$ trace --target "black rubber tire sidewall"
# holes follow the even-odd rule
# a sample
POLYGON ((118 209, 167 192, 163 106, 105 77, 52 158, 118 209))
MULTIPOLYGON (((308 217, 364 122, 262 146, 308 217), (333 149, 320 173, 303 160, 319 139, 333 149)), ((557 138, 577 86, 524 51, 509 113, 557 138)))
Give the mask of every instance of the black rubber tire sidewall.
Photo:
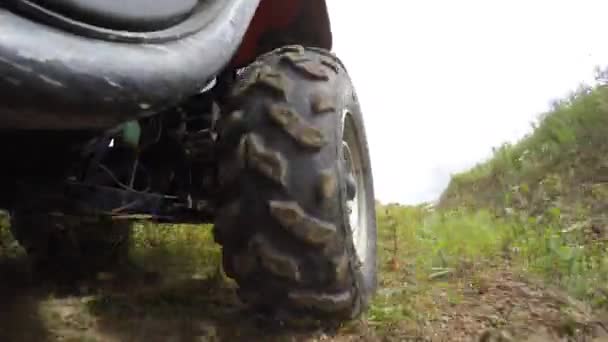
POLYGON ((233 276, 244 292, 244 297, 273 311, 288 312, 297 316, 308 315, 316 318, 341 320, 358 316, 367 306, 376 286, 376 240, 373 186, 368 148, 360 108, 348 74, 340 61, 332 54, 323 50, 291 46, 273 51, 261 57, 244 71, 236 83, 233 103, 219 124, 220 183, 222 187, 219 212, 214 229, 217 241, 223 246, 224 267, 229 276, 233 276), (340 161, 342 153, 342 114, 347 110, 351 115, 364 161, 363 168, 367 190, 368 248, 367 264, 359 268, 348 218, 344 169, 340 161), (337 232, 322 248, 312 245, 310 240, 303 243, 300 231, 287 231, 284 224, 268 213, 275 202, 296 206, 300 213, 296 222, 315 222, 320 224, 315 230, 324 224, 332 224, 337 232), (334 175, 337 179, 336 191, 323 200, 319 200, 315 189, 319 188, 320 174, 334 175), (308 143, 303 143, 305 126, 311 126, 321 132, 326 144, 315 149, 308 143), (274 104, 292 108, 291 119, 281 122, 269 117, 274 104), (326 95, 330 102, 329 112, 315 112, 312 98, 319 94, 326 95), (298 306, 285 299, 295 292, 310 292, 312 300, 298 301, 298 306), (265 164, 251 161, 250 154, 267 151, 267 159, 275 163, 265 164), (266 244, 256 250, 252 245, 261 236, 266 244), (343 263, 333 263, 348 258, 348 271, 341 272, 343 263), (344 295, 347 292, 354 296, 347 308, 344 295), (286 179, 281 178, 282 165, 287 168, 286 179), (264 167, 271 171, 261 176, 264 167), (243 271, 243 265, 248 265, 252 268, 243 271), (291 56, 286 62, 284 56, 291 56))

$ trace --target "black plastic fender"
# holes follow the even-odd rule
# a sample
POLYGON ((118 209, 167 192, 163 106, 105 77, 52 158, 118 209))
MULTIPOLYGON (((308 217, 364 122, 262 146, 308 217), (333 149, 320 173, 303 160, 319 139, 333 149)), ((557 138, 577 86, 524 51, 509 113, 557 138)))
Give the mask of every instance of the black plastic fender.
POLYGON ((198 92, 227 65, 238 48, 258 5, 260 0, 217 0, 208 11, 207 24, 199 31, 173 40, 152 43, 111 41, 77 35, 24 18, 4 8, 0 8, 0 129, 105 129, 134 118, 153 114, 198 92))

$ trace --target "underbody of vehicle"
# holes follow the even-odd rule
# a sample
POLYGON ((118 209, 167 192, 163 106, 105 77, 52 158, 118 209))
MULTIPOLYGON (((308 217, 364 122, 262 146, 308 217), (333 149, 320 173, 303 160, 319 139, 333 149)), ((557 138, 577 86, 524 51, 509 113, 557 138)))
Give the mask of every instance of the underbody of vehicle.
POLYGON ((375 217, 370 163, 360 109, 344 65, 331 51, 332 38, 325 0, 175 0, 170 2, 81 0, 9 0, 0 5, 0 149, 3 160, 0 181, 0 206, 11 212, 13 233, 35 260, 48 263, 51 254, 61 266, 115 253, 109 249, 128 237, 128 221, 141 219, 180 223, 214 223, 216 240, 223 246, 225 272, 240 284, 243 299, 276 315, 324 317, 346 319, 359 314, 365 308, 375 286, 375 217))

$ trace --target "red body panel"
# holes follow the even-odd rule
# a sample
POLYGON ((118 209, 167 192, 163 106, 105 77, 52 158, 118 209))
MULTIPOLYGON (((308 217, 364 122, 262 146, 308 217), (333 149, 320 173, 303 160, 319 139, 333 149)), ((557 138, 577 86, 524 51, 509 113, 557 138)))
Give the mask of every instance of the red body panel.
MULTIPOLYGON (((239 49, 231 64, 235 67, 241 67, 250 63, 261 53, 267 52, 261 49, 260 44, 262 37, 269 33, 275 32, 284 33, 294 39, 293 43, 312 45, 322 48, 331 49, 331 33, 325 0, 261 0, 255 15, 247 31, 239 49), (298 41, 299 34, 302 41, 298 41)), ((279 47, 281 42, 277 42, 278 45, 272 48, 279 47)))

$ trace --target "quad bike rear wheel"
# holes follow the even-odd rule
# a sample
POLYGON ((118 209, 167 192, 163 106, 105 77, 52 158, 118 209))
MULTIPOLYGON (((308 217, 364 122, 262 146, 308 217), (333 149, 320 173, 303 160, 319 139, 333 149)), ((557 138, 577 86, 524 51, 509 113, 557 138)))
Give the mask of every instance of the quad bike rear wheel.
POLYGON ((76 279, 92 275, 102 271, 115 269, 127 261, 131 234, 131 223, 127 221, 115 221, 65 215, 57 212, 50 213, 38 211, 34 212, 20 209, 11 212, 11 231, 16 239, 23 247, 27 253, 36 274, 42 277, 46 275, 66 279, 76 279))
POLYGON ((241 297, 255 307, 280 319, 291 320, 340 321, 356 317, 367 307, 376 285, 376 228, 373 190, 369 155, 360 108, 352 84, 342 63, 330 52, 298 46, 287 46, 262 56, 240 74, 233 89, 228 112, 219 123, 219 173, 221 189, 220 207, 214 229, 216 239, 223 247, 223 262, 226 273, 238 283, 241 297))

